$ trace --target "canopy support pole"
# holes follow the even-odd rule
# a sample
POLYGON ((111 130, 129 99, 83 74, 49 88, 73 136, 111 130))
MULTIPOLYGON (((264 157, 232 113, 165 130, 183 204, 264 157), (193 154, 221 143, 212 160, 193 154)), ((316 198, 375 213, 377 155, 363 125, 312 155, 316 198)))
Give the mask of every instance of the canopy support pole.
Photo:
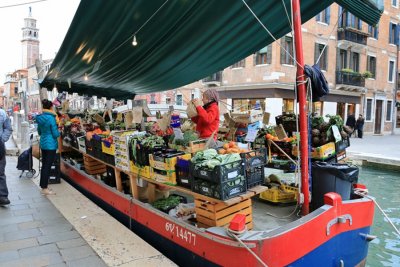
POLYGON ((292 0, 293 23, 294 33, 294 40, 297 65, 297 71, 296 80, 299 102, 299 113, 300 131, 300 135, 301 175, 301 191, 304 197, 304 201, 302 207, 302 215, 307 215, 309 212, 309 202, 310 198, 309 189, 309 170, 308 147, 308 121, 307 123, 308 114, 306 98, 306 89, 304 75, 304 63, 302 39, 300 0, 292 0))

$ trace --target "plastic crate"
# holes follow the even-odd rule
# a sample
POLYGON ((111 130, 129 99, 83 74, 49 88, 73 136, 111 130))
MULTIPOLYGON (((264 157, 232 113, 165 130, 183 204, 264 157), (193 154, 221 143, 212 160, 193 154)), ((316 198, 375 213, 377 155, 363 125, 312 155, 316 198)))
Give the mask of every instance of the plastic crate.
POLYGON ((282 184, 278 187, 275 187, 260 193, 260 198, 267 201, 275 203, 292 203, 296 202, 298 190, 298 188, 282 184))
POLYGON ((158 182, 163 183, 170 185, 175 185, 177 184, 176 179, 176 172, 174 171, 168 171, 158 170, 150 167, 150 179, 152 179, 158 182))
POLYGON ((150 154, 149 157, 149 161, 150 167, 160 170, 173 171, 175 171, 175 167, 179 158, 187 160, 191 160, 191 154, 184 154, 180 152, 176 152, 177 156, 172 157, 168 157, 158 156, 154 154, 150 154))
POLYGON ((190 162, 190 172, 192 177, 199 178, 210 181, 216 183, 221 183, 230 180, 234 179, 239 176, 245 176, 244 169, 244 165, 243 160, 240 160, 232 162, 217 166, 212 170, 210 170, 205 167, 201 167, 190 162))
POLYGON ((250 188, 263 184, 265 177, 264 171, 264 167, 266 163, 267 158, 267 154, 266 149, 259 149, 257 150, 252 151, 245 153, 241 153, 241 157, 242 157, 245 163, 245 170, 247 182, 247 188, 250 188))
POLYGON ((190 164, 190 160, 180 159, 180 157, 177 161, 176 167, 176 177, 177 185, 190 189, 191 189, 191 185, 190 164))
POLYGON ((222 200, 226 200, 237 196, 247 191, 247 185, 245 176, 241 176, 234 179, 220 183, 217 183, 202 179, 196 178, 192 178, 192 191, 208 197, 222 200))
POLYGON ((279 149, 280 148, 288 155, 292 157, 292 145, 290 142, 280 141, 274 141, 274 142, 278 147, 279 145, 279 148, 275 146, 274 144, 268 142, 268 145, 272 154, 276 154, 278 156, 287 158, 286 157, 286 155, 279 149))
POLYGON ((138 175, 139 176, 150 179, 150 167, 148 166, 141 167, 137 166, 131 161, 130 162, 130 171, 133 173, 138 175))
POLYGON ((102 140, 101 144, 102 148, 102 152, 110 155, 115 155, 115 145, 108 142, 109 141, 102 140))

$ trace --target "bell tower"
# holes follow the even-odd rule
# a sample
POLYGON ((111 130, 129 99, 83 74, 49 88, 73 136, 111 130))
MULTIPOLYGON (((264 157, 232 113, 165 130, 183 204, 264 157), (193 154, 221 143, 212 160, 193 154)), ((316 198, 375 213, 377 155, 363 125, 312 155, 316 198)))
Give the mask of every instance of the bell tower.
POLYGON ((26 68, 34 64, 39 57, 39 30, 36 26, 36 20, 32 16, 32 10, 29 6, 29 16, 26 18, 24 18, 24 26, 22 29, 22 33, 23 37, 21 41, 22 47, 22 68, 26 68))

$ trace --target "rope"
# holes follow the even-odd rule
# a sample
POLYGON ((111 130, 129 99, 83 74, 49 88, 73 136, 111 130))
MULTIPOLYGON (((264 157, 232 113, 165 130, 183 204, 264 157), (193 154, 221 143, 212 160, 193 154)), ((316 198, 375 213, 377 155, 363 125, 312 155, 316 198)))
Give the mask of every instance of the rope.
MULTIPOLYGON (((242 1, 244 4, 252 14, 254 17, 264 29, 270 36, 274 41, 278 41, 277 40, 268 29, 261 21, 253 11, 247 4, 245 1, 246 0, 242 0, 242 1)), ((279 44, 279 42, 276 42, 279 47, 287 54, 288 54, 291 59, 293 59, 296 64, 297 65, 304 70, 304 66, 301 66, 297 61, 284 47, 279 44)))
POLYGON ((360 196, 365 197, 373 201, 378 208, 394 229, 396 233, 400 236, 400 232, 391 220, 380 206, 376 200, 374 198, 367 195, 368 194, 368 190, 364 189, 356 189, 355 188, 354 193, 360 196))
POLYGON ((227 235, 235 239, 254 256, 261 265, 265 267, 268 267, 268 265, 262 261, 262 259, 251 250, 239 237, 243 235, 247 230, 247 228, 241 231, 235 231, 228 228, 226 230, 227 235))

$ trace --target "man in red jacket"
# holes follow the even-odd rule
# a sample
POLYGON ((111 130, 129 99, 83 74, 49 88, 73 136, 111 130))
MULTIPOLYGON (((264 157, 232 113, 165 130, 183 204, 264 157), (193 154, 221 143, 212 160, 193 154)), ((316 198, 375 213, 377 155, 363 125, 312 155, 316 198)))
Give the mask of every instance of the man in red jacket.
POLYGON ((199 133, 201 138, 209 138, 214 132, 214 139, 217 140, 217 133, 219 126, 219 109, 218 104, 219 100, 219 96, 218 92, 214 89, 208 89, 203 93, 202 100, 205 105, 201 106, 201 101, 198 99, 194 99, 193 102, 196 108, 198 115, 192 118, 192 121, 196 123, 196 129, 199 133))

